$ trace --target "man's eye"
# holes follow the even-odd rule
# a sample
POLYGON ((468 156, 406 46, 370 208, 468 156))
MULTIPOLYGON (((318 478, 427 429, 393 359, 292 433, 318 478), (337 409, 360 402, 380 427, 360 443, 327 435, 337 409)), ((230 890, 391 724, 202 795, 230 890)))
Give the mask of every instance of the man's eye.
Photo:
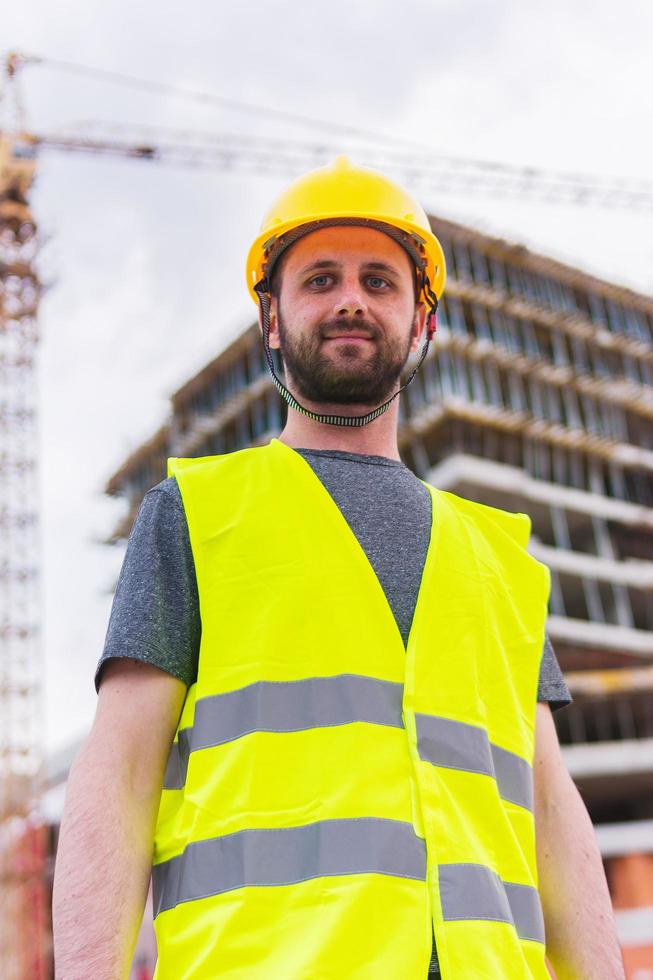
POLYGON ((374 290, 378 290, 388 285, 387 281, 381 277, 377 276, 370 276, 367 281, 370 287, 374 290))
POLYGON ((310 281, 310 285, 320 287, 328 285, 331 280, 331 276, 326 274, 322 274, 313 277, 310 281))

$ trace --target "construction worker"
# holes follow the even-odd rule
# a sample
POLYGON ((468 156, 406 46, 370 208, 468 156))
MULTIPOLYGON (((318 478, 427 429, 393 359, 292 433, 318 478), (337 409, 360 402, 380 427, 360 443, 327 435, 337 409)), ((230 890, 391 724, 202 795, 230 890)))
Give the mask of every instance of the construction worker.
POLYGON ((589 817, 562 762, 550 710, 571 700, 545 632, 549 571, 526 552, 530 520, 440 491, 417 478, 400 460, 397 443, 399 378, 411 352, 426 354, 446 276, 442 250, 420 205, 391 180, 341 159, 296 181, 275 203, 249 253, 246 282, 258 304, 267 363, 288 409, 286 427, 270 444, 219 456, 169 460, 169 476, 146 494, 130 537, 96 678, 99 694, 96 722, 70 774, 54 891, 55 955, 60 980, 125 977, 147 892, 151 862, 159 980, 358 978, 405 980, 439 973, 446 980, 549 977, 548 961, 560 978, 615 979, 623 976, 605 877, 589 817), (273 350, 281 352, 285 378, 276 371, 273 350))

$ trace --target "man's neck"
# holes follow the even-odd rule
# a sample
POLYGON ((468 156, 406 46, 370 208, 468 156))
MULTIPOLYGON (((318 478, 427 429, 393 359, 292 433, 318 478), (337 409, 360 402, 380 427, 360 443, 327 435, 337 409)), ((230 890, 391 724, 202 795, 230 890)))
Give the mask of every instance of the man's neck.
MULTIPOLYGON (((289 407, 287 422, 279 437, 279 441, 293 448, 320 449, 331 449, 355 453, 382 456, 396 460, 400 459, 397 442, 398 401, 394 401, 386 412, 366 425, 358 427, 337 426, 321 423, 300 414, 289 407)), ((313 411, 320 412, 326 411, 323 407, 310 405, 313 411)), ((363 409, 350 414, 364 414, 367 409, 363 409)), ((335 407, 329 406, 328 411, 336 411, 335 407)))

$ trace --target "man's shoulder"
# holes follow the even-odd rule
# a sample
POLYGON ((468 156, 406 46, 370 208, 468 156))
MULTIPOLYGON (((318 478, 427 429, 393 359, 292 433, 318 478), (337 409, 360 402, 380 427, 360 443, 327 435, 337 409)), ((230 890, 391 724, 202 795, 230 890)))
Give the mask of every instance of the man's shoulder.
POLYGON ((152 487, 147 491, 145 496, 151 496, 160 495, 169 500, 176 501, 179 497, 179 488, 176 476, 172 475, 163 479, 157 484, 152 487))

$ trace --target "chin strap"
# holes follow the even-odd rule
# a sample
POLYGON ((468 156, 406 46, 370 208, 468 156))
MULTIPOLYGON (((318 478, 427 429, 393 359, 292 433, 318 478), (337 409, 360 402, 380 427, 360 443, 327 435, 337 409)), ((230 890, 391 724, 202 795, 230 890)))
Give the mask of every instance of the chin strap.
POLYGON ((307 417, 325 424, 349 427, 359 427, 367 424, 385 412, 393 401, 412 381, 427 353, 430 343, 436 332, 436 315, 438 300, 430 285, 428 277, 424 274, 422 282, 422 289, 429 308, 426 323, 426 336, 419 360, 406 381, 387 401, 364 415, 356 416, 324 414, 314 412, 301 405, 278 377, 275 371, 272 353, 269 346, 269 330, 270 296, 268 278, 263 278, 254 287, 258 296, 262 314, 263 341, 267 364, 274 383, 280 394, 291 408, 307 417))

